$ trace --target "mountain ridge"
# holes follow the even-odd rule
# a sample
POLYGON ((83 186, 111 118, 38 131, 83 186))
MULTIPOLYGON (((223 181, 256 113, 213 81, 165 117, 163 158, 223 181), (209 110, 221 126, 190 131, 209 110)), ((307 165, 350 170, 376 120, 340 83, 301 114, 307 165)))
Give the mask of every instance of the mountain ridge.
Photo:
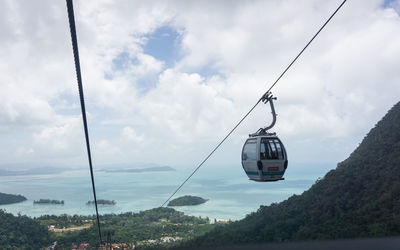
POLYGON ((352 152, 348 158, 338 164, 337 168, 328 172, 323 178, 319 180, 308 190, 299 195, 295 195, 282 202, 260 207, 257 212, 251 213, 242 220, 223 226, 218 227, 203 236, 182 244, 183 247, 204 246, 216 246, 220 245, 295 241, 384 236, 400 235, 400 101, 390 109, 387 113, 364 138, 357 148, 352 152))

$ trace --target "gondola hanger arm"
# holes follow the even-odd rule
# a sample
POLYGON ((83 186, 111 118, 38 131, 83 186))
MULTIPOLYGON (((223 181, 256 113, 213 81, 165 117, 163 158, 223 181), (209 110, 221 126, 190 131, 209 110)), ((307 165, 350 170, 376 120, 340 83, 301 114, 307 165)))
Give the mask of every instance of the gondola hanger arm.
POLYGON ((272 121, 270 125, 260 129, 254 133, 249 135, 251 137, 257 136, 260 135, 265 135, 269 134, 271 135, 276 133, 270 133, 267 131, 274 127, 276 120, 277 114, 276 114, 273 102, 273 100, 277 100, 277 98, 273 96, 271 92, 269 91, 268 90, 259 100, 265 104, 266 104, 269 102, 271 110, 272 116, 272 121))

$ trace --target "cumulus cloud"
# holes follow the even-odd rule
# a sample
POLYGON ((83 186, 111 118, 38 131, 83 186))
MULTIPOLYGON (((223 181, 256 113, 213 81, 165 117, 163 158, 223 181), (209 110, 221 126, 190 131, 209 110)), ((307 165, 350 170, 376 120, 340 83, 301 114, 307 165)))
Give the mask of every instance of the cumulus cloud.
POLYGON ((138 143, 142 142, 144 140, 144 136, 141 136, 137 135, 136 131, 131 127, 129 126, 127 126, 122 129, 122 137, 130 141, 132 141, 138 143))
POLYGON ((38 133, 34 133, 32 137, 33 141, 32 145, 34 146, 34 152, 42 156, 51 158, 56 157, 66 157, 75 156, 77 152, 81 152, 83 148, 83 137, 81 121, 81 117, 72 117, 68 119, 63 118, 51 126, 47 126, 38 133))
POLYGON ((93 146, 93 159, 94 157, 96 163, 103 163, 107 162, 108 158, 116 157, 121 156, 121 151, 120 147, 115 145, 115 144, 110 143, 110 141, 104 139, 100 139, 102 140, 96 141, 92 144, 93 146))

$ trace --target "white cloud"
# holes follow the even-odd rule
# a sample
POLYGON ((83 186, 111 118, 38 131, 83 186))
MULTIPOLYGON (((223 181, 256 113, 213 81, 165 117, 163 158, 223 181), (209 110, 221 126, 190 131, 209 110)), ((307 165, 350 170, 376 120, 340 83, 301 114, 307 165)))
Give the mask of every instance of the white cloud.
POLYGON ((160 77, 158 86, 144 97, 140 99, 139 107, 141 116, 146 118, 151 134, 168 138, 179 143, 192 143, 197 140, 214 138, 215 134, 220 131, 226 129, 226 122, 233 113, 233 105, 230 100, 223 96, 221 92, 212 85, 216 84, 218 86, 219 82, 213 79, 206 81, 197 74, 190 74, 177 72, 173 70, 166 70, 160 77), (224 120, 219 118, 225 116, 224 120))
POLYGON ((91 145, 93 145, 92 149, 94 162, 98 163, 102 163, 106 162, 108 158, 121 156, 121 149, 117 146, 113 145, 110 141, 103 139, 102 140, 96 141, 91 145))
POLYGON ((143 142, 144 138, 144 136, 141 136, 137 135, 136 131, 131 127, 129 126, 127 126, 122 129, 122 131, 121 136, 125 139, 138 143, 139 143, 143 142))
POLYGON ((85 153, 83 129, 82 126, 81 117, 77 116, 78 117, 59 117, 55 123, 50 126, 46 127, 39 132, 33 134, 32 139, 32 148, 33 152, 42 157, 51 158, 58 158, 65 159, 71 157, 75 157, 80 156, 85 153))

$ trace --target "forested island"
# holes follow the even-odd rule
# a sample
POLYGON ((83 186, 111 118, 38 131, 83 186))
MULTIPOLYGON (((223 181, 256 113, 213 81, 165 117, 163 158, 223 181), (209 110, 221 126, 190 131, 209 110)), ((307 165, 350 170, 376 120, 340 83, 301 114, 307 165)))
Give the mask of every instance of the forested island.
POLYGON ((178 198, 171 200, 168 204, 168 206, 189 206, 202 204, 208 201, 208 199, 205 199, 200 197, 187 195, 187 196, 178 197, 178 198))
POLYGON ((39 199, 41 200, 36 200, 32 202, 35 204, 49 204, 64 205, 64 200, 57 200, 43 199, 39 199))
POLYGON ((27 198, 21 195, 17 195, 2 193, 0 191, 0 205, 11 204, 21 202, 27 200, 27 198))
MULTIPOLYGON (((113 200, 109 200, 99 199, 98 201, 97 199, 97 204, 100 205, 116 205, 116 202, 113 200)), ((85 204, 88 205, 93 205, 96 203, 93 201, 89 201, 85 204)))

